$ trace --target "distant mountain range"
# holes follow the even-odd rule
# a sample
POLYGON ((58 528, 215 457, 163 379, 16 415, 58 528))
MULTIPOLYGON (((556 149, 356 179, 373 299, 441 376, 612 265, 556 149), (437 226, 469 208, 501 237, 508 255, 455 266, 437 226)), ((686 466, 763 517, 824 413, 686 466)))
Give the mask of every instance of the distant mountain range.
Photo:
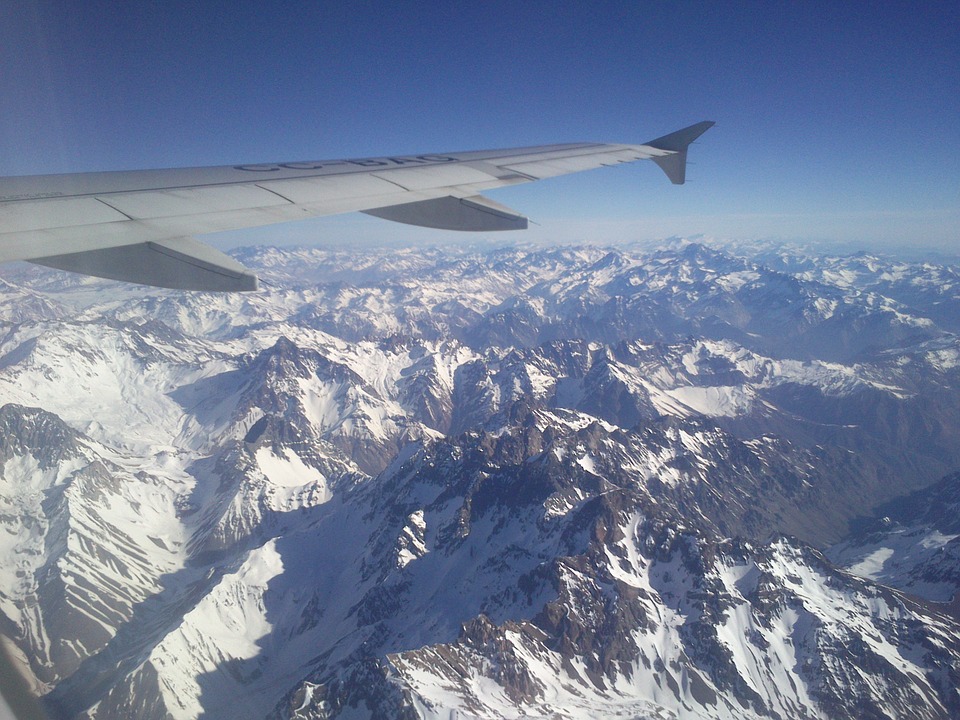
POLYGON ((187 294, 114 284, 27 266, 5 266, 0 283, 0 632, 13 640, 34 688, 54 717, 73 718, 649 718, 960 718, 960 378, 960 264, 909 262, 865 254, 831 257, 782 248, 726 248, 677 241, 658 250, 592 247, 338 251, 262 247, 238 251, 240 261, 259 272, 266 289, 250 295, 187 294))

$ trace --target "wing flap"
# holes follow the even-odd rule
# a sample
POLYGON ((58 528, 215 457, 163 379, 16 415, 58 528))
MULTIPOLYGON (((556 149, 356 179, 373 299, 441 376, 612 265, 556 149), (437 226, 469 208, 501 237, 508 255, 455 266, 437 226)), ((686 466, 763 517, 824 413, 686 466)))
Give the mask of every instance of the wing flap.
POLYGON ((51 256, 30 260, 40 265, 110 279, 181 290, 222 291, 252 291, 258 288, 258 278, 238 262, 211 247, 190 238, 177 238, 156 242, 151 242, 51 256))
POLYGON ((526 217, 500 204, 481 196, 462 198, 448 196, 440 198, 379 208, 363 211, 366 214, 384 219, 406 224, 439 229, 465 231, 501 231, 527 229, 528 221, 526 217))

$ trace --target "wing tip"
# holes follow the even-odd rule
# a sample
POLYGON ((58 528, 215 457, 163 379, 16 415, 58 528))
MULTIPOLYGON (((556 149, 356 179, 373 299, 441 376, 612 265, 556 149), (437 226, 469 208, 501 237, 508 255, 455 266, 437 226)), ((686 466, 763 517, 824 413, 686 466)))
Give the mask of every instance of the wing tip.
POLYGON ((701 121, 646 143, 647 146, 662 150, 674 152, 680 152, 686 149, 690 144, 715 125, 715 121, 701 121))
POLYGON ((685 174, 688 148, 690 144, 715 125, 715 121, 702 121, 646 143, 650 147, 669 152, 670 154, 659 156, 655 156, 651 158, 664 172, 673 184, 680 185, 685 184, 685 174))

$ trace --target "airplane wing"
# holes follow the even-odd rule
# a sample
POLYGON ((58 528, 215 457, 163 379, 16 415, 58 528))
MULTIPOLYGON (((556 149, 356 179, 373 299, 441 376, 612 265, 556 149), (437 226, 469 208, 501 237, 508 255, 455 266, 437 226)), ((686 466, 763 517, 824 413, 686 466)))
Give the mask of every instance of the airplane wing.
POLYGON ((214 291, 255 291, 258 278, 234 259, 194 239, 194 235, 279 223, 303 218, 358 211, 389 220, 426 227, 471 231, 526 229, 527 218, 479 194, 485 190, 643 159, 653 159, 675 185, 684 183, 687 146, 714 124, 707 120, 641 145, 583 143, 485 151, 328 161, 288 162, 219 167, 109 172, 0 178, 0 261, 21 260, 100 277, 178 289, 214 291))

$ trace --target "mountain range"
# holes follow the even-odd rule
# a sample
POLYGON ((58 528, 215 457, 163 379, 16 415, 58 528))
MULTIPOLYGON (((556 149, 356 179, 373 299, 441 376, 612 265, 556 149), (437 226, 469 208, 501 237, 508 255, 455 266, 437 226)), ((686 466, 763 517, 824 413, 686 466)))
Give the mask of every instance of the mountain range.
POLYGON ((28 680, 54 718, 117 718, 948 718, 960 716, 960 514, 960 263, 676 241, 658 247, 451 247, 355 251, 259 247, 235 252, 264 282, 256 294, 208 295, 144 289, 18 265, 4 267, 0 291, 0 633, 11 639, 28 680))

